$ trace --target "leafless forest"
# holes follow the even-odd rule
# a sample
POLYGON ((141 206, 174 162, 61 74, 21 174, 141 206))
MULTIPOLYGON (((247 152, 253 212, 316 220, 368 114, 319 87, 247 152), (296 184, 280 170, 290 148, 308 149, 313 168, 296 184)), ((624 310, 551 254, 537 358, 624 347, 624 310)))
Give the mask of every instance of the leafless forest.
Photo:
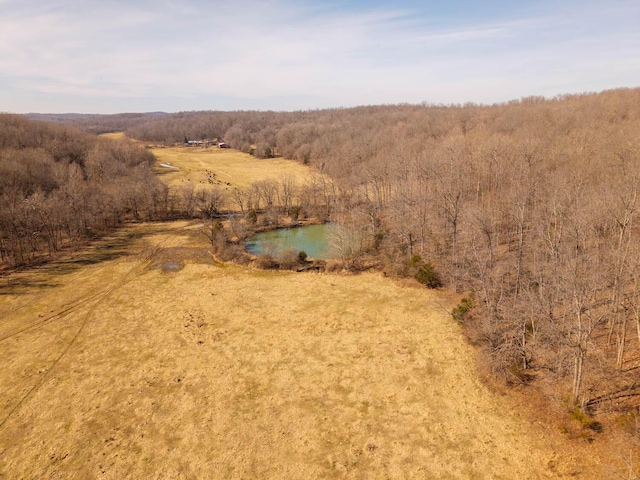
MULTIPOLYGON (((171 144, 189 139, 222 139, 233 147, 261 157, 282 156, 315 166, 319 173, 297 192, 285 182, 256 186, 252 195, 235 191, 225 200, 245 212, 275 208, 274 196, 287 199, 284 209, 336 221, 360 233, 339 239, 346 268, 374 265, 390 275, 416 275, 423 283, 442 284, 467 296, 454 313, 472 341, 481 347, 488 372, 510 384, 538 383, 556 400, 570 402, 586 414, 618 414, 623 427, 638 436, 640 388, 640 246, 636 211, 640 202, 640 89, 620 89, 597 94, 569 95, 553 99, 531 98, 490 106, 393 105, 297 112, 196 112, 142 116, 120 122, 118 115, 92 119, 92 130, 126 128, 128 136, 147 142, 171 144)), ((61 237, 78 238, 129 217, 142 218, 187 211, 184 192, 168 192, 156 183, 150 171, 151 156, 124 143, 112 144, 64 126, 30 122, 14 117, 2 117, 0 136, 1 249, 4 262, 21 262, 43 245, 54 251, 61 237)))
POLYGON ((28 120, 18 116, 0 115, 0 258, 3 265, 16 266, 36 263, 64 248, 73 248, 119 225, 126 219, 144 219, 153 216, 153 199, 164 191, 151 169, 154 159, 153 155, 129 142, 117 142, 99 138, 63 124, 53 124, 28 120))

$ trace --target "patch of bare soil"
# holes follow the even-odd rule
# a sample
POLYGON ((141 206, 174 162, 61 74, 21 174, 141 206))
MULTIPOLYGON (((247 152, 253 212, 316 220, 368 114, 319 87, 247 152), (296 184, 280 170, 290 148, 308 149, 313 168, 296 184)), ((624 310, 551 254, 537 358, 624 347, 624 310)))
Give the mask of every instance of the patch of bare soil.
POLYGON ((265 272, 206 264, 197 254, 190 260, 187 242, 176 231, 139 239, 125 255, 90 264, 67 274, 41 273, 40 281, 0 295, 0 346, 4 366, 0 371, 0 478, 300 478, 519 478, 592 477, 588 466, 579 466, 547 431, 526 421, 507 399, 489 391, 478 378, 471 348, 465 344, 458 326, 448 315, 454 301, 444 293, 396 283, 377 274, 347 275, 265 272), (181 268, 157 268, 175 261, 181 268))

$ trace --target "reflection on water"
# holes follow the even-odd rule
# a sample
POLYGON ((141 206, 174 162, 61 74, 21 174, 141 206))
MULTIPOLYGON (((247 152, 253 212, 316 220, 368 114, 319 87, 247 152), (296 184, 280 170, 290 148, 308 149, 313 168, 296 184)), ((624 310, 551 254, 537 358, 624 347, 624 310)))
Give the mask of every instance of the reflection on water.
POLYGON ((330 224, 322 224, 268 231, 254 235, 247 240, 246 247, 249 252, 255 255, 266 254, 276 257, 280 256, 285 250, 294 249, 296 252, 301 251, 305 251, 309 257, 320 259, 324 259, 331 258, 331 249, 329 243, 329 238, 331 233, 335 226, 330 224))

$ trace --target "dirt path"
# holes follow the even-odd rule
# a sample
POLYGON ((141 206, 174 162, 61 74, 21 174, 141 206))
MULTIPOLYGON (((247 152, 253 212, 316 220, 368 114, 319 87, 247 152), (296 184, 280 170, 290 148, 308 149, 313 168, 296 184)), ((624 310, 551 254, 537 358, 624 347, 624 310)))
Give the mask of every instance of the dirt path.
POLYGON ((131 250, 139 252, 87 266, 63 277, 0 296, 0 336, 41 315, 71 308, 67 314, 1 340, 3 366, 0 375, 0 478, 506 478, 557 478, 575 471, 569 459, 555 452, 548 437, 518 416, 506 399, 491 393, 478 381, 471 352, 447 312, 452 306, 446 296, 370 274, 355 276, 253 272, 237 267, 222 268, 190 262, 181 271, 167 272, 155 267, 153 258, 139 253, 180 247, 180 236, 159 234, 152 238, 158 248, 131 250))

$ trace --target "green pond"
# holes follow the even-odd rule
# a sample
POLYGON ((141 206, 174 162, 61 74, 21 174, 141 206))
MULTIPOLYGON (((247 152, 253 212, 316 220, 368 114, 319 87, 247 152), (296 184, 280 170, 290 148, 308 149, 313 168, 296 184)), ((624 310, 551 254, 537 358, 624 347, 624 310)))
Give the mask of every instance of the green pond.
POLYGON ((328 239, 335 226, 330 224, 323 224, 273 230, 257 234, 249 238, 246 243, 246 247, 249 252, 255 255, 267 254, 273 257, 279 257, 287 250, 292 249, 297 252, 302 251, 306 252, 309 257, 320 259, 324 259, 331 258, 331 250, 328 239))

